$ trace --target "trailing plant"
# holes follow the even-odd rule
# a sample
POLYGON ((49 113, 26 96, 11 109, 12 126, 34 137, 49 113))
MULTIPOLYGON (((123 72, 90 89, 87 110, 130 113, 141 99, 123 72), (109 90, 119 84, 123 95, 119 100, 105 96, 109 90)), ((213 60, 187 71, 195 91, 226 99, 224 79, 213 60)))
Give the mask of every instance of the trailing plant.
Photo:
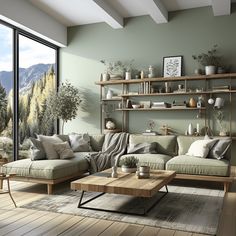
POLYGON ((221 58, 222 58, 221 56, 217 56, 217 51, 218 45, 214 45, 213 48, 206 53, 202 53, 198 55, 192 55, 192 58, 197 61, 197 62, 203 66, 219 66, 220 64, 221 58))
POLYGON ((76 118, 78 109, 80 105, 81 101, 81 96, 79 92, 78 88, 75 87, 68 82, 64 82, 66 83, 62 83, 59 87, 58 92, 54 92, 49 96, 47 104, 48 105, 50 110, 51 110, 51 114, 53 118, 60 119, 62 120, 62 133, 64 133, 64 123, 75 118, 76 118))
POLYGON ((137 162, 138 164, 139 160, 133 156, 130 156, 126 157, 120 161, 120 165, 123 166, 130 168, 136 168, 137 166, 137 162))

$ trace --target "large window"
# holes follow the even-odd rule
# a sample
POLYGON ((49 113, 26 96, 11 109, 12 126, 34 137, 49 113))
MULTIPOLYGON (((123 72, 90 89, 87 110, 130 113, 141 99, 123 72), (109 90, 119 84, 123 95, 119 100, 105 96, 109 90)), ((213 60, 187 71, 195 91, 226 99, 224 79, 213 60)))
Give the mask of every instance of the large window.
POLYGON ((6 158, 9 160, 13 160, 13 123, 12 125, 13 119, 13 98, 12 100, 13 94, 13 30, 10 28, 0 24, 0 158, 6 158))
POLYGON ((57 60, 57 48, 33 36, 19 30, 0 24, 0 158, 3 157, 11 161, 15 159, 29 158, 29 148, 30 146, 29 137, 35 137, 36 134, 43 134, 50 135, 56 132, 55 121, 50 118, 50 112, 47 108, 47 99, 51 92, 56 89, 57 85, 56 70, 57 60))

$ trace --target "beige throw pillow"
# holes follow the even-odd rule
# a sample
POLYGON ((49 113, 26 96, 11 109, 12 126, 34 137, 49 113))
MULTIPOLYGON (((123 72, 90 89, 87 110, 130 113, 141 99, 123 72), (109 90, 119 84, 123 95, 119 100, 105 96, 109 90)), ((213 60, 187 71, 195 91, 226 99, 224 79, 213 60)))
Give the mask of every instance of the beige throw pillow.
POLYGON ((60 159, 64 159, 73 158, 74 156, 73 150, 71 148, 68 142, 65 142, 61 143, 53 144, 53 146, 56 151, 59 155, 60 159))
POLYGON ((41 141, 45 151, 47 159, 51 160, 54 159, 59 159, 59 155, 58 154, 54 148, 53 144, 62 143, 64 142, 59 138, 58 139, 57 135, 49 136, 42 135, 38 135, 38 139, 41 141))
POLYGON ((217 140, 208 140, 202 139, 204 140, 197 140, 192 143, 186 155, 199 157, 204 158, 206 158, 208 154, 210 149, 214 144, 217 140))

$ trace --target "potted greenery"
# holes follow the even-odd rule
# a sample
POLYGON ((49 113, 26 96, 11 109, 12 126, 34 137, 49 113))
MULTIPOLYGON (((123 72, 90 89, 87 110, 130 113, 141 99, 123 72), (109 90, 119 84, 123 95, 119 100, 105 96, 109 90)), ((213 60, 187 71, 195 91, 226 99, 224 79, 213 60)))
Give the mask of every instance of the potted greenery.
POLYGON ((138 159, 133 156, 129 156, 127 157, 126 157, 120 161, 121 169, 123 172, 127 173, 131 173, 136 172, 137 168, 138 159))
POLYGON ((50 107, 51 113, 52 118, 57 119, 61 119, 62 121, 62 125, 61 130, 63 135, 64 131, 64 126, 65 122, 66 122, 75 118, 76 118, 78 109, 80 105, 81 101, 81 96, 78 89, 70 84, 69 82, 64 82, 66 83, 62 83, 59 87, 58 92, 52 92, 49 97, 48 100, 47 105, 50 107))
POLYGON ((213 48, 206 53, 202 53, 196 56, 197 55, 192 55, 193 59, 198 61, 199 64, 205 67, 205 74, 208 75, 214 74, 216 73, 216 69, 220 64, 221 56, 217 56, 217 45, 214 45, 213 48))

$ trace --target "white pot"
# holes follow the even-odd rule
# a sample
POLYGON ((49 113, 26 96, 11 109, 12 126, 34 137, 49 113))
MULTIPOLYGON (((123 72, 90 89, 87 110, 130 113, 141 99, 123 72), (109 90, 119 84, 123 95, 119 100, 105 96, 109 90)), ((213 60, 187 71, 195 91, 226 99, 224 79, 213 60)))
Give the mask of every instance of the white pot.
POLYGON ((125 79, 127 80, 131 80, 131 72, 126 72, 125 75, 125 79))
POLYGON ((205 66, 205 74, 207 75, 211 75, 216 73, 216 66, 214 66, 208 65, 210 66, 205 66))
POLYGON ((107 73, 103 73, 102 76, 102 81, 108 81, 110 79, 110 75, 107 73))
POLYGON ((121 166, 121 168, 122 172, 129 173, 135 173, 137 170, 137 168, 129 168, 125 166, 121 166))

